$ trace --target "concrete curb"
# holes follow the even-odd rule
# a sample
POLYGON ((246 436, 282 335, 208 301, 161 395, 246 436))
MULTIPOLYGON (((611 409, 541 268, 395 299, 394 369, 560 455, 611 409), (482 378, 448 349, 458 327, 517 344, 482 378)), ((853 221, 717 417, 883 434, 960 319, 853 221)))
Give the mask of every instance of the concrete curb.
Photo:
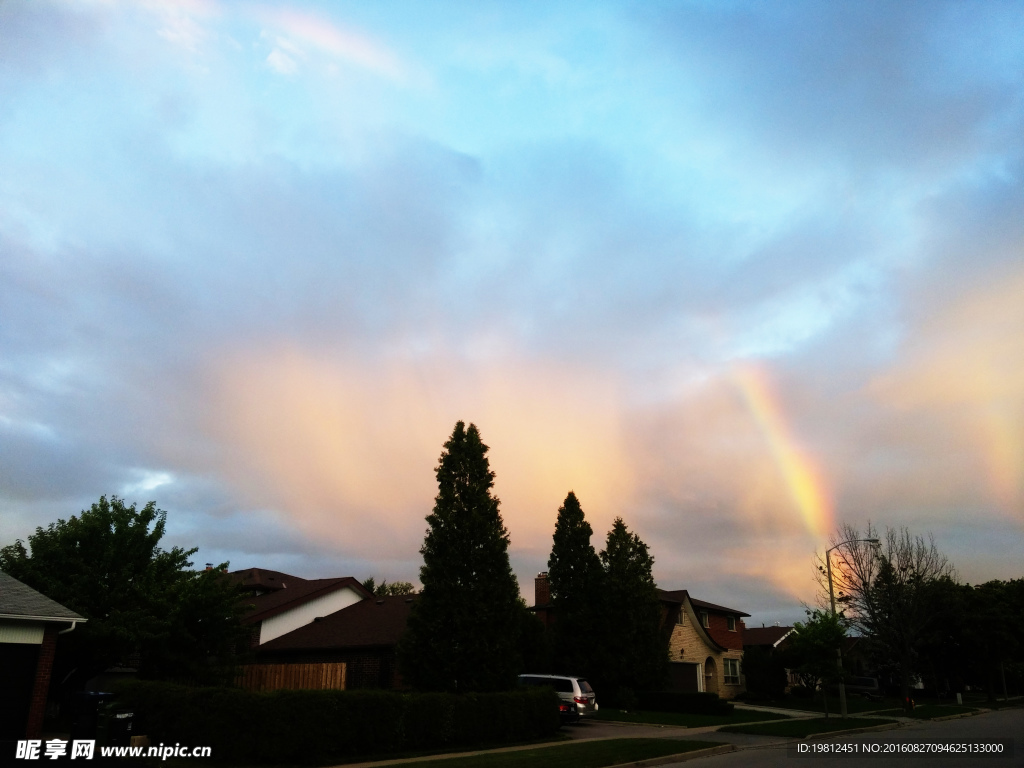
POLYGON ((980 715, 989 710, 977 709, 976 711, 932 718, 926 718, 930 721, 937 722, 958 719, 980 715))
POLYGON ((682 762, 689 760, 729 753, 737 750, 736 746, 731 744, 723 744, 718 746, 654 758, 610 766, 606 768, 649 768, 682 762))

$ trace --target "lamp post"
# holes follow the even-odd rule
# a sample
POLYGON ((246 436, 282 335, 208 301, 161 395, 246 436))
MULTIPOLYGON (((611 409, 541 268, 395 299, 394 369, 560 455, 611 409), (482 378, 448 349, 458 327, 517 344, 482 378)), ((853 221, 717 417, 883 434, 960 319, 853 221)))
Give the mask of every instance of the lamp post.
MULTIPOLYGON (((831 551, 845 545, 858 542, 866 542, 877 548, 880 544, 879 539, 868 538, 866 539, 853 539, 841 542, 826 551, 826 560, 831 610, 834 617, 837 616, 832 578, 830 555, 831 551)), ((848 714, 845 688, 845 684, 842 678, 842 650, 841 645, 837 648, 837 660, 840 676, 839 682, 840 712, 842 718, 846 718, 848 714)))

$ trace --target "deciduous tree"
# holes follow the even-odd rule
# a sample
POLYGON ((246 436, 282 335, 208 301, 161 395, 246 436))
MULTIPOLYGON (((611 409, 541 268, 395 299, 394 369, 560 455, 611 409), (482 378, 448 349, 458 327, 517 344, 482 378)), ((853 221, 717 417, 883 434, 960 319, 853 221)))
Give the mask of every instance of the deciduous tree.
POLYGON ((141 675, 151 677, 185 677, 210 679, 223 672, 244 632, 240 627, 238 594, 219 570, 191 571, 189 559, 196 549, 163 549, 158 545, 165 532, 166 516, 152 501, 140 510, 116 497, 103 497, 89 509, 41 528, 28 537, 28 547, 20 540, 0 550, 0 569, 89 619, 72 633, 61 637, 58 673, 75 670, 74 679, 85 679, 112 665, 138 659, 141 675))
MULTIPOLYGON (((955 571, 946 557, 939 552, 932 537, 912 536, 907 528, 887 528, 883 537, 869 524, 863 535, 855 526, 844 524, 831 539, 836 548, 833 556, 832 575, 837 597, 854 629, 870 640, 873 652, 880 663, 890 665, 897 670, 903 700, 908 701, 910 686, 914 677, 920 673, 920 649, 934 623, 941 620, 941 613, 937 614, 932 596, 937 583, 945 579, 955 579, 955 571), (879 547, 868 543, 865 539, 881 539, 879 547)), ((825 564, 820 563, 819 574, 826 595, 828 587, 825 564)))

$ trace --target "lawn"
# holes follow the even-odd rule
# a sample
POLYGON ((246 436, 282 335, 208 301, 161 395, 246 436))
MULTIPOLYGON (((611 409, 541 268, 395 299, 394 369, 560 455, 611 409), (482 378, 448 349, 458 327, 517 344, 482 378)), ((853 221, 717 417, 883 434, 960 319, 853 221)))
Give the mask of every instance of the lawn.
POLYGON ((639 711, 625 711, 609 709, 603 709, 594 715, 595 719, 621 722, 679 726, 693 728, 697 727, 727 725, 752 722, 759 722, 767 720, 786 719, 787 715, 735 709, 731 715, 710 715, 639 711))
MULTIPOLYGON (((806 699, 788 696, 784 699, 764 702, 756 701, 748 702, 754 706, 761 705, 789 709, 806 712, 824 712, 824 704, 821 698, 806 699)), ((875 701, 856 696, 847 696, 847 712, 853 714, 886 710, 900 707, 901 703, 899 699, 888 698, 875 701)), ((830 715, 839 713, 840 707, 838 696, 828 696, 828 710, 830 715)))
POLYGON ((580 742, 508 752, 500 752, 415 762, 415 768, 566 768, 598 768, 688 752, 721 745, 717 742, 685 741, 670 739, 627 739, 580 742))
POLYGON ((742 733, 797 738, 805 738, 812 735, 837 731, 870 727, 894 723, 898 721, 878 718, 847 718, 831 717, 827 718, 798 719, 786 722, 738 725, 725 727, 719 730, 725 732, 742 733))

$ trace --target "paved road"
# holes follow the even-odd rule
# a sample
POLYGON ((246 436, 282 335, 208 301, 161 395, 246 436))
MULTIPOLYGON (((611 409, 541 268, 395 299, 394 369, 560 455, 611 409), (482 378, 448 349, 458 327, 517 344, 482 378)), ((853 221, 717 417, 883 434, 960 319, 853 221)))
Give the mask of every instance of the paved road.
MULTIPOLYGON (((730 738, 738 734, 708 733, 703 738, 736 743, 740 750, 733 753, 672 764, 681 768, 793 768, 884 768, 888 766, 906 766, 910 768, 924 768, 935 765, 939 768, 1024 768, 1024 709, 1018 709, 990 712, 971 717, 945 721, 918 721, 903 724, 899 729, 844 736, 829 737, 803 743, 835 743, 874 744, 949 742, 981 742, 1012 739, 1015 743, 1013 756, 986 758, 975 756, 880 756, 876 757, 836 756, 799 758, 792 755, 786 740, 775 739, 770 742, 739 743, 730 738)), ((677 738, 685 738, 681 733, 677 738)))

